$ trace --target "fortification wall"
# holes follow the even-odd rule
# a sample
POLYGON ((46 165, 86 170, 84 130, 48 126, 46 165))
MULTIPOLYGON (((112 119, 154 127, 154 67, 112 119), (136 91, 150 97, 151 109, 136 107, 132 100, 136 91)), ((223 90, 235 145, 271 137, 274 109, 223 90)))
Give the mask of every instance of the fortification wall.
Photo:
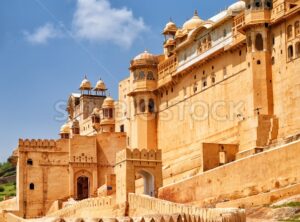
POLYGON ((272 52, 273 60, 272 70, 273 74, 272 81, 273 85, 274 107, 274 113, 279 119, 279 138, 287 137, 291 135, 296 134, 300 131, 300 120, 299 116, 300 108, 299 104, 300 102, 300 77, 298 74, 300 70, 299 60, 300 56, 297 52, 297 43, 299 43, 299 36, 295 36, 294 31, 291 38, 287 38, 287 27, 291 25, 295 27, 295 22, 300 20, 299 13, 282 22, 272 26, 272 34, 274 37, 274 43, 272 52), (292 58, 289 58, 288 51, 289 46, 293 46, 293 54, 292 58))
POLYGON ((27 139, 25 140, 19 139, 19 146, 18 170, 17 180, 17 189, 19 201, 19 208, 21 215, 27 218, 31 218, 43 216, 47 212, 53 201, 66 198, 69 194, 68 164, 69 162, 69 140, 31 140, 27 139))
POLYGON ((56 212, 47 215, 47 217, 87 217, 94 218, 106 216, 108 217, 114 215, 113 208, 115 204, 115 202, 113 198, 109 197, 100 197, 98 198, 92 198, 83 200, 74 204, 70 206, 68 206, 56 212))
MULTIPOLYGON (((300 150, 300 140, 262 153, 260 153, 211 170, 182 181, 164 187, 159 190, 159 197, 173 202, 182 203, 193 203, 202 206, 215 206, 216 203, 219 203, 243 198, 256 195, 260 193, 265 193, 278 190, 285 187, 300 183, 300 158, 299 154, 300 150)), ((280 195, 275 198, 270 198, 270 202, 280 198, 280 195)), ((282 197, 286 194, 282 193, 282 197)))
MULTIPOLYGON (((218 143, 239 144, 240 136, 238 122, 243 118, 251 118, 254 114, 253 101, 251 97, 251 76, 247 67, 246 58, 246 48, 242 47, 231 52, 226 52, 197 68, 192 69, 185 75, 180 80, 173 88, 164 93, 160 101, 158 117, 158 149, 162 149, 162 158, 164 167, 169 171, 163 174, 164 185, 172 184, 186 177, 192 176, 202 171, 203 167, 201 163, 201 143, 218 143), (202 78, 207 78, 207 86, 203 87, 202 78), (215 83, 212 83, 211 75, 215 75, 215 83), (237 115, 241 116, 239 119, 237 115)), ((255 142, 255 132, 246 138, 255 142)))
POLYGON ((192 215, 197 217, 197 221, 201 221, 205 222, 208 221, 212 222, 221 221, 227 221, 221 219, 228 219, 228 221, 246 221, 245 216, 245 211, 240 209, 229 208, 227 209, 223 208, 216 209, 218 208, 207 209, 201 208, 194 206, 175 203, 170 202, 154 198, 148 196, 132 194, 129 194, 128 200, 129 204, 129 216, 138 216, 160 214, 164 215, 173 214, 179 214, 192 215))

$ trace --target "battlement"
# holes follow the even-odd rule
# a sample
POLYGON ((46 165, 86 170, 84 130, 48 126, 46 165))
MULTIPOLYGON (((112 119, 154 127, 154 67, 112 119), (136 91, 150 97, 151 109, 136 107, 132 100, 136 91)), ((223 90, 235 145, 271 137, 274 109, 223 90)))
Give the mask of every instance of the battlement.
POLYGON ((52 148, 56 147, 56 141, 54 140, 49 140, 45 139, 43 140, 39 139, 37 140, 33 139, 31 140, 27 139, 23 140, 24 139, 19 139, 19 142, 18 147, 29 148, 52 148))
POLYGON ((116 154, 116 163, 119 163, 123 161, 127 160, 152 161, 160 162, 162 157, 161 152, 161 150, 151 150, 141 149, 143 150, 135 149, 133 150, 129 149, 126 149, 122 150, 116 154))

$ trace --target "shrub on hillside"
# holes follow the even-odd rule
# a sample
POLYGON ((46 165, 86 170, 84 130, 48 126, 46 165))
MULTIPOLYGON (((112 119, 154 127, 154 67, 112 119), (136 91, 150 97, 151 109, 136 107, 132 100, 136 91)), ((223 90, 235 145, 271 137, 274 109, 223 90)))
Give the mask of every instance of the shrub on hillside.
POLYGON ((1 186, 0 187, 0 192, 4 192, 5 190, 5 188, 1 186))

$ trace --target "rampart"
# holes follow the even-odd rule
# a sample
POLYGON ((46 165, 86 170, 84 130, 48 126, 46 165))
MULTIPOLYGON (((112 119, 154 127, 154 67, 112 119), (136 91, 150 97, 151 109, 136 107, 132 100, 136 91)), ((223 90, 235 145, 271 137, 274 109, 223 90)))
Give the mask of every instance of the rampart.
POLYGON ((155 150, 150 150, 150 151, 145 149, 141 150, 137 149, 132 150, 128 149, 124 149, 124 150, 119 151, 116 156, 116 163, 119 163, 126 160, 137 160, 142 161, 140 160, 151 161, 161 161, 161 150, 153 151, 155 150))
MULTIPOLYGON (((182 203, 191 203, 206 207, 213 207, 220 203, 227 203, 226 207, 232 206, 236 207, 236 203, 230 206, 230 201, 236 200, 249 197, 254 197, 259 194, 272 192, 272 196, 266 204, 271 203, 279 199, 287 197, 290 193, 289 189, 282 190, 282 188, 286 188, 300 184, 300 158, 299 154, 300 148, 300 140, 253 155, 219 167, 178 182, 164 187, 159 190, 159 197, 173 202, 182 203), (276 195, 276 191, 280 191, 280 195, 276 195)), ((243 201, 241 201, 239 206, 243 207, 243 201)), ((246 204, 256 205, 256 202, 246 204)))
POLYGON ((129 206, 129 216, 137 216, 159 214, 165 215, 172 214, 179 214, 184 215, 182 214, 189 215, 195 217, 196 221, 207 222, 237 221, 241 222, 246 221, 245 211, 241 209, 229 208, 213 208, 209 209, 201 208, 194 206, 175 203, 147 196, 134 194, 130 193, 128 198, 129 206))

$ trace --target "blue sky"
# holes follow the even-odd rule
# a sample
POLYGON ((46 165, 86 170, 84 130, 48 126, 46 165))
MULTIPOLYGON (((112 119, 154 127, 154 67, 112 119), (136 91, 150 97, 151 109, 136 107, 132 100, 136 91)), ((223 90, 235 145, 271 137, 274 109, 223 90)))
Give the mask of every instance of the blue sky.
POLYGON ((146 49, 151 52, 157 54, 161 54, 163 38, 160 33, 170 17, 180 26, 193 15, 194 10, 198 9, 201 18, 207 19, 236 1, 234 0, 134 0, 12 0, 0 0, 0 7, 0 87, 0 162, 5 161, 16 147, 19 138, 58 138, 59 129, 63 122, 58 120, 59 114, 56 107, 60 108, 71 92, 76 92, 79 85, 85 74, 94 83, 101 77, 106 83, 112 96, 117 99, 118 81, 128 76, 129 62, 133 57, 146 49))

